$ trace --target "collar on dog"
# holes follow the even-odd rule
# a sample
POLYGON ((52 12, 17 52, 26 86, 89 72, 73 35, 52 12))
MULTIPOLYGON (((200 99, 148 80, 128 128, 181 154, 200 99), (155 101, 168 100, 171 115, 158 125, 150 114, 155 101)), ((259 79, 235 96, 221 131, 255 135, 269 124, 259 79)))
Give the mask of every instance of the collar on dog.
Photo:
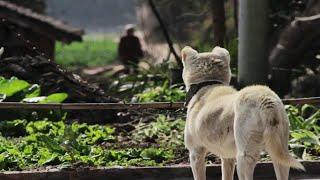
POLYGON ((189 103, 194 95, 201 89, 207 86, 219 84, 225 84, 224 82, 217 80, 209 80, 211 81, 206 81, 195 84, 191 84, 190 87, 190 88, 187 93, 186 96, 185 104, 183 105, 188 106, 189 103))

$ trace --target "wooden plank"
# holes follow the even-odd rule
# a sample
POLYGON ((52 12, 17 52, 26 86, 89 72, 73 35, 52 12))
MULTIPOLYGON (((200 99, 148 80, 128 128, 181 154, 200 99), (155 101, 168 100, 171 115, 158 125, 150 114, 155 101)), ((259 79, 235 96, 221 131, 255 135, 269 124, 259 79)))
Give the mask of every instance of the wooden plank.
MULTIPOLYGON (((130 110, 153 109, 171 109, 171 110, 184 108, 184 102, 177 102, 173 103, 169 102, 142 103, 132 103, 128 104, 124 103, 72 103, 50 104, 42 104, 30 103, 10 102, 0 102, 0 109, 44 109, 77 110, 130 110)), ((284 104, 300 105, 305 104, 320 104, 320 97, 314 97, 310 98, 287 99, 282 100, 284 104)))
POLYGON ((282 100, 284 104, 298 105, 307 104, 314 104, 312 105, 320 104, 320 97, 312 97, 308 98, 304 98, 288 99, 284 99, 282 100))
MULTIPOLYGON (((73 179, 86 180, 91 179, 102 180, 107 179, 118 180, 125 179, 136 180, 151 180, 149 179, 158 180, 176 179, 183 180, 189 180, 193 179, 191 169, 189 165, 184 165, 182 166, 151 167, 131 167, 125 168, 121 167, 111 168, 90 168, 62 170, 57 169, 45 170, 28 171, 4 172, 0 172, 0 179, 2 180, 25 179, 40 180, 44 179, 49 180, 69 180, 73 179)), ((320 175, 320 161, 302 161, 302 163, 308 171, 304 172, 293 170, 290 171, 290 179, 308 179, 310 178, 319 179, 320 175)), ((265 180, 275 179, 275 175, 272 163, 258 163, 255 169, 254 175, 254 179, 265 180)), ((217 179, 221 178, 221 169, 220 165, 217 164, 213 165, 207 165, 207 175, 208 179, 217 179)), ((236 178, 236 172, 235 175, 236 178)))

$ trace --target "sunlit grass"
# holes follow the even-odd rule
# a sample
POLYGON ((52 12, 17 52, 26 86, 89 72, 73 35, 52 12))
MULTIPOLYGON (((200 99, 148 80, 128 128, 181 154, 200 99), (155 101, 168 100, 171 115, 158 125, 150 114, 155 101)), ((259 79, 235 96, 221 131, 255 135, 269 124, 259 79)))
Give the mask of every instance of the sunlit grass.
POLYGON ((110 38, 86 38, 81 42, 75 42, 68 45, 60 43, 56 43, 56 62, 61 65, 68 68, 81 67, 89 67, 105 65, 112 63, 116 59, 117 55, 117 43, 110 38))

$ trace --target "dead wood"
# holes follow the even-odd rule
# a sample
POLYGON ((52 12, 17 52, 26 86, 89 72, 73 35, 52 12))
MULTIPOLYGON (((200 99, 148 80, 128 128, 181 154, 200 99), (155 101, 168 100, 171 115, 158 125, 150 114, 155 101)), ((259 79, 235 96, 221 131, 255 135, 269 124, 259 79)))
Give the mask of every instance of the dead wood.
MULTIPOLYGON (((8 78, 14 76, 18 77, 17 78, 25 80, 33 84, 40 84, 42 95, 48 95, 54 93, 61 92, 66 92, 69 96, 66 102, 79 103, 116 103, 121 100, 114 98, 107 95, 107 93, 97 86, 89 84, 79 76, 65 70, 61 68, 55 63, 44 58, 40 57, 35 57, 27 56, 25 57, 13 57, 2 59, 0 61, 0 75, 8 78)), ((116 112, 112 110, 104 110, 103 112, 99 111, 98 113, 93 111, 88 112, 78 112, 71 115, 74 118, 92 122, 98 121, 100 122, 105 119, 110 119, 115 120, 116 116, 116 112)))

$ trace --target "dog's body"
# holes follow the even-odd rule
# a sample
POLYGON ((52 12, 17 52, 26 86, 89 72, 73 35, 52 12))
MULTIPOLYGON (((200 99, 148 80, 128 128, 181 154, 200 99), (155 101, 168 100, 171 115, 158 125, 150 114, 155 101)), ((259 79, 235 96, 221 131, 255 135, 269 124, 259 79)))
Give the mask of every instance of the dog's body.
POLYGON ((185 143, 190 152, 190 161, 195 179, 200 180, 205 179, 205 157, 208 152, 212 153, 222 158, 222 169, 223 179, 233 179, 235 164, 235 160, 237 160, 237 166, 238 176, 240 180, 253 179, 253 173, 256 163, 259 159, 261 151, 265 149, 270 155, 274 164, 277 177, 277 179, 288 179, 289 167, 293 167, 303 169, 302 165, 288 154, 288 139, 289 135, 288 120, 284 107, 279 97, 271 90, 267 87, 263 86, 250 86, 238 91, 227 85, 229 83, 231 74, 229 66, 230 58, 228 51, 218 47, 214 49, 212 53, 198 53, 190 47, 185 47, 182 52, 184 68, 183 77, 188 91, 191 85, 206 81, 215 80, 221 81, 225 84, 214 84, 203 87, 195 93, 188 105, 187 118, 185 130, 185 143))

